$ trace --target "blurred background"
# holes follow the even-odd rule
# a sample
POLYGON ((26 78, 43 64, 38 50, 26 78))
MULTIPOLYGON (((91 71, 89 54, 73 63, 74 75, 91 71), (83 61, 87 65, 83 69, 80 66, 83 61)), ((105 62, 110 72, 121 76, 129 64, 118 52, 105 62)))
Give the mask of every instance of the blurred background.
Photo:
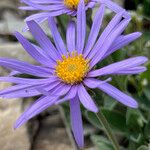
MULTIPOLYGON (((36 98, 28 98, 24 99, 20 99, 4 100, 0 99, 0 150, 78 150, 73 138, 70 128, 69 113, 69 108, 67 102, 61 106, 54 106, 48 109, 15 131, 13 127, 14 122, 21 114, 25 108, 33 102, 36 98)), ((122 150, 150 150, 150 61, 146 65, 148 69, 146 72, 139 75, 125 76, 112 76, 112 81, 111 83, 123 91, 131 95, 139 102, 139 109, 130 109, 118 103, 113 99, 98 90, 89 91, 98 104, 109 122, 114 134, 115 134, 122 150)), ((136 31, 141 31, 143 34, 141 38, 120 50, 114 53, 98 65, 101 66, 133 56, 142 55, 146 56, 150 58, 150 0, 116 0, 117 3, 128 10, 132 17, 132 20, 124 33, 130 33, 136 31)), ((17 8, 20 6, 19 0, 0 0, 0 57, 12 57, 35 64, 34 60, 26 53, 13 35, 14 30, 21 32, 25 24, 23 20, 27 16, 28 16, 34 12, 22 11, 17 8)), ((84 126, 85 144, 85 150, 114 150, 102 129, 102 126, 98 122, 94 114, 82 108, 84 126)), ((65 37, 65 30, 68 21, 68 17, 63 15, 57 18, 62 36, 65 37)), ((92 13, 89 9, 87 18, 88 22, 88 27, 87 31, 88 33, 91 25, 92 18, 97 8, 97 6, 92 13)), ((107 10, 104 23, 103 28, 106 26, 112 15, 111 11, 107 10)), ((0 76, 6 75, 10 72, 0 66, 0 76)), ((47 26, 47 22, 42 25, 49 37, 52 36, 51 35, 47 26)), ((33 37, 27 32, 23 34, 31 41, 34 41, 33 37)), ((0 89, 3 89, 11 85, 1 82, 0 85, 0 89)))

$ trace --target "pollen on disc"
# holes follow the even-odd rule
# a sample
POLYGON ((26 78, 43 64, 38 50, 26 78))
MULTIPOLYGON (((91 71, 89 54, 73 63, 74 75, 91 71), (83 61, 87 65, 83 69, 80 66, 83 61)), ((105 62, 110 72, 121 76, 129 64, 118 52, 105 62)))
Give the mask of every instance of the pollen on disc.
POLYGON ((81 82, 86 75, 89 69, 89 64, 88 60, 85 59, 81 53, 80 55, 76 52, 72 52, 72 53, 67 56, 67 57, 63 55, 62 57, 62 61, 58 60, 57 63, 56 69, 55 70, 56 76, 57 76, 64 82, 69 84, 73 84, 81 82))
MULTIPOLYGON (((81 0, 64 0, 64 4, 65 4, 67 8, 72 9, 72 10, 77 9, 78 5, 80 1, 81 0)), ((85 4, 87 4, 89 0, 84 0, 85 4)))

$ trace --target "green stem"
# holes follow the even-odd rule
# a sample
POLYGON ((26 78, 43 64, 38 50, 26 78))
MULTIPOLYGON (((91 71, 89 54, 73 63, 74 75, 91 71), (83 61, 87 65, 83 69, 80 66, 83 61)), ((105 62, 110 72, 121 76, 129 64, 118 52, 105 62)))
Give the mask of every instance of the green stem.
POLYGON ((107 135, 109 139, 112 143, 113 146, 115 150, 120 150, 119 145, 117 141, 112 132, 108 122, 107 121, 105 117, 102 112, 103 111, 99 111, 96 115, 98 119, 104 128, 107 135))

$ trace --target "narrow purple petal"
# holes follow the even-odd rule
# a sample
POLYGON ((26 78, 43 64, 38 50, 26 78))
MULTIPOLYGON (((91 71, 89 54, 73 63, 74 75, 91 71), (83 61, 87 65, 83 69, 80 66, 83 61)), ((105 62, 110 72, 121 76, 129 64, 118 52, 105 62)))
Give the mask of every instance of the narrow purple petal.
POLYGON ((62 85, 60 84, 62 83, 58 80, 55 81, 50 84, 49 84, 42 86, 35 87, 35 89, 44 95, 50 96, 53 94, 51 94, 54 88, 54 91, 57 87, 58 86, 62 85))
POLYGON ((113 86, 107 83, 105 83, 98 86, 98 88, 102 90, 102 91, 106 93, 121 103, 132 108, 136 108, 138 107, 138 103, 131 97, 122 92, 113 86))
POLYGON ((43 111, 49 107, 54 104, 54 103, 57 99, 57 97, 42 96, 41 98, 40 98, 29 107, 19 118, 16 122, 14 126, 15 129, 18 128, 25 123, 30 119, 35 116, 39 114, 39 113, 43 111))
POLYGON ((43 12, 41 13, 37 13, 26 18, 25 21, 28 22, 26 21, 31 21, 36 19, 39 18, 44 18, 42 17, 47 18, 50 16, 50 12, 43 12))
POLYGON ((75 38, 75 22, 74 21, 70 21, 67 28, 67 32, 66 36, 67 44, 68 51, 71 52, 75 50, 76 49, 75 46, 75 41, 76 43, 75 38))
POLYGON ((107 52, 114 41, 124 30, 127 26, 130 20, 125 19, 121 21, 109 35, 102 46, 101 48, 100 46, 100 50, 98 47, 97 52, 98 52, 92 59, 90 64, 90 68, 91 68, 100 61, 105 54, 107 52))
POLYGON ((138 56, 138 57, 131 58, 118 62, 114 63, 100 69, 95 70, 90 72, 88 75, 90 77, 94 77, 104 75, 112 74, 116 74, 121 71, 123 72, 125 69, 125 71, 131 69, 129 68, 138 67, 140 65, 144 64, 148 59, 146 57, 142 56, 138 56))
POLYGON ((12 77, 0 77, 0 81, 7 82, 9 82, 19 84, 35 85, 43 84, 47 84, 52 82, 57 81, 57 78, 52 76, 53 77, 51 77, 44 79, 30 79, 26 78, 12 77))
POLYGON ((38 42, 43 49, 44 51, 45 49, 45 51, 49 57, 55 61, 58 59, 59 59, 60 56, 56 49, 51 42, 44 32, 40 27, 35 21, 30 21, 28 22, 27 23, 27 24, 29 28, 30 31, 34 37, 38 42))
MULTIPOLYGON (((36 17, 34 18, 34 15, 35 15, 36 16, 36 14, 30 16, 28 17, 24 20, 32 21, 33 20, 37 23, 40 24, 49 18, 47 17, 49 16, 45 17, 44 16, 42 17, 38 17, 40 18, 36 17), (31 18, 33 17, 34 19, 31 18)), ((25 32, 29 30, 28 26, 26 25, 25 25, 22 30, 22 32, 25 32)), ((25 21, 25 22, 26 22, 27 21, 25 21)))
POLYGON ((83 148, 84 144, 84 139, 83 130, 82 119, 80 107, 80 103, 78 97, 74 97, 76 98, 70 100, 70 107, 71 123, 72 129, 75 139, 77 143, 80 148, 83 148))
POLYGON ((92 8, 95 6, 96 2, 91 1, 90 0, 86 6, 85 5, 85 10, 89 10, 87 9, 92 8))
MULTIPOLYGON (((107 83, 99 84, 100 80, 95 79, 91 82, 95 82, 95 86, 97 83, 97 87, 95 88, 98 88, 104 92, 118 101, 123 104, 132 108, 137 108, 138 106, 138 104, 133 98, 122 92, 113 86, 107 83)), ((89 88, 93 88, 94 87, 89 84, 86 84, 89 88)))
POLYGON ((56 46, 59 52, 64 55, 67 55, 67 51, 64 43, 58 30, 56 24, 54 20, 54 18, 50 17, 48 19, 49 26, 54 40, 56 46))
POLYGON ((18 98, 27 97, 34 96, 42 94, 36 90, 35 87, 40 85, 26 85, 18 84, 20 85, 16 85, 12 86, 0 91, 0 97, 5 98, 18 98))
POLYGON ((102 22, 104 15, 105 7, 106 6, 102 5, 101 6, 97 12, 94 18, 91 30, 87 41, 86 46, 84 50, 84 57, 86 57, 88 55, 92 48, 96 40, 99 33, 99 31, 101 27, 102 22))
POLYGON ((27 4, 28 4, 28 5, 40 10, 45 10, 52 11, 59 10, 66 7, 64 5, 63 2, 61 3, 55 3, 55 5, 42 5, 35 3, 30 2, 32 1, 26 0, 22 0, 22 2, 23 2, 27 4))
POLYGON ((19 8, 19 9, 24 10, 37 10, 39 9, 29 6, 22 6, 20 7, 19 8))
POLYGON ((148 69, 146 67, 140 66, 138 67, 134 67, 129 69, 118 71, 117 74, 122 74, 120 75, 124 74, 122 75, 128 74, 126 75, 131 74, 138 74, 146 71, 148 69))
POLYGON ((9 75, 7 76, 10 77, 21 74, 23 74, 18 71, 13 71, 15 70, 11 71, 9 75))
POLYGON ((108 51, 103 57, 103 59, 110 55, 112 53, 119 49, 120 49, 129 44, 133 41, 140 37, 141 35, 141 33, 139 32, 135 32, 124 36, 122 35, 117 38, 114 42, 111 47, 108 51))
POLYGON ((71 85, 67 84, 69 85, 62 83, 53 89, 52 90, 50 94, 51 95, 59 96, 63 96, 63 95, 67 94, 71 87, 71 85))
POLYGON ((76 49, 80 55, 81 53, 82 55, 82 53, 84 46, 85 39, 86 33, 86 22, 85 7, 84 0, 81 0, 78 6, 77 13, 77 34, 76 49))
POLYGON ((97 0, 100 1, 103 5, 103 3, 109 8, 113 11, 117 13, 120 13, 122 11, 124 11, 123 18, 124 17, 128 19, 130 19, 131 18, 128 12, 126 10, 125 12, 124 9, 114 2, 110 0, 97 0))
POLYGON ((98 113, 98 108, 97 107, 93 101, 88 93, 85 88, 81 83, 78 88, 78 95, 81 102, 84 106, 86 108, 91 111, 96 113, 97 111, 98 113))
POLYGON ((4 58, 0 58, 0 66, 7 67, 5 68, 11 69, 16 71, 20 71, 18 72, 28 74, 40 77, 48 77, 52 74, 51 73, 48 68, 44 68, 42 67, 29 64, 28 63, 13 59, 4 58))
MULTIPOLYGON (((42 4, 49 4, 62 3, 62 0, 41 0, 43 1, 39 0, 29 0, 33 3, 42 4)), ((22 0, 20 1, 24 2, 22 0)))
POLYGON ((38 62, 42 64, 51 68, 54 68, 55 63, 49 59, 40 54, 32 44, 18 32, 15 32, 15 35, 18 40, 22 45, 27 52, 38 62))
POLYGON ((59 104, 63 102, 74 98, 77 94, 78 85, 73 85, 66 95, 62 98, 58 100, 55 104, 59 104))
POLYGON ((87 78, 84 80, 84 84, 89 87, 92 88, 97 88, 98 86, 98 85, 108 82, 112 80, 113 79, 109 78, 103 81, 96 82, 97 80, 93 78, 87 78))
MULTIPOLYGON (((54 16, 52 17, 58 16, 62 14, 68 13, 71 11, 69 10, 65 8, 65 9, 56 10, 56 11, 47 12, 37 13, 30 16, 25 19, 25 22, 34 20, 36 23, 40 24, 46 20, 47 20, 49 16, 50 17, 54 16)), ((23 28, 23 32, 27 32, 25 31, 29 30, 27 25, 23 28)))
MULTIPOLYGON (((34 44, 32 44, 34 47, 38 52, 39 53, 41 53, 38 55, 41 55, 47 59, 49 59, 48 55, 46 53, 43 49, 38 46, 34 44)), ((52 62, 56 64, 55 65, 57 64, 54 62, 52 62)))
POLYGON ((116 26, 120 21, 122 18, 122 16, 124 12, 125 11, 121 12, 115 15, 111 21, 109 23, 102 33, 100 37, 99 36, 98 40, 91 51, 90 52, 88 56, 87 57, 90 61, 96 53, 97 55, 97 50, 101 50, 100 49, 103 44, 107 39, 108 36, 111 32, 116 26))

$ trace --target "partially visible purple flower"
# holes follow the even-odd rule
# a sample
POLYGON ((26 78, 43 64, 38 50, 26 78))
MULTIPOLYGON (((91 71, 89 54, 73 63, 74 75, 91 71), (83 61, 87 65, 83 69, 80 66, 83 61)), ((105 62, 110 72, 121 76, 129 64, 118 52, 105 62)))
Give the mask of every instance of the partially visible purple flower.
MULTIPOLYGON (((31 10, 29 11, 37 10, 42 11, 44 12, 37 13, 30 16, 25 19, 25 21, 29 21, 33 20, 37 22, 39 24, 48 19, 48 17, 57 16, 64 14, 67 14, 72 16, 76 16, 77 12, 78 2, 79 4, 80 0, 22 0, 20 1, 28 6, 21 6, 20 9, 25 10, 31 10)), ((95 4, 101 2, 99 3, 104 4, 113 11, 117 13, 118 13, 124 10, 123 8, 122 8, 118 5, 110 0, 84 0, 85 2, 85 10, 90 9, 88 8, 93 8, 95 4)), ((122 15, 126 18, 130 18, 129 14, 125 11, 124 15, 122 15)), ((27 28, 27 27, 23 30, 25 31, 27 28)))
POLYGON ((51 30, 55 45, 54 46, 43 31, 35 21, 26 22, 30 31, 39 45, 39 46, 32 44, 19 33, 17 31, 15 35, 26 51, 41 65, 37 66, 29 64, 18 60, 5 58, 0 58, 0 65, 9 69, 13 70, 12 75, 18 74, 27 74, 35 76, 38 79, 26 78, 21 78, 12 76, 4 77, 0 77, 0 81, 16 83, 16 85, 0 91, 0 96, 4 98, 29 97, 34 96, 40 96, 40 98, 31 105, 20 117, 16 122, 14 128, 18 128, 19 127, 33 117, 49 107, 56 104, 59 104, 65 101, 69 100, 70 106, 70 112, 72 129, 77 143, 80 147, 84 146, 83 130, 80 106, 80 101, 87 110, 97 113, 100 110, 98 108, 87 91, 88 87, 92 89, 97 88, 101 90, 123 104, 136 109, 138 106, 137 102, 131 97, 124 93, 108 83, 109 79, 102 81, 96 78, 101 76, 117 74, 135 74, 140 73, 146 70, 145 66, 140 66, 147 61, 147 57, 141 56, 131 58, 118 62, 116 62, 105 67, 94 70, 94 66, 112 53, 140 37, 141 33, 137 32, 126 35, 122 35, 130 20, 126 18, 122 19, 124 11, 116 14, 109 23, 100 36, 99 33, 103 18, 106 5, 102 4, 96 14, 88 37, 87 42, 85 42, 86 32, 86 19, 84 2, 82 1, 78 6, 77 15, 77 22, 70 21, 67 28, 66 41, 66 46, 64 43, 57 28, 54 18, 50 17, 48 18, 49 26, 51 30))

